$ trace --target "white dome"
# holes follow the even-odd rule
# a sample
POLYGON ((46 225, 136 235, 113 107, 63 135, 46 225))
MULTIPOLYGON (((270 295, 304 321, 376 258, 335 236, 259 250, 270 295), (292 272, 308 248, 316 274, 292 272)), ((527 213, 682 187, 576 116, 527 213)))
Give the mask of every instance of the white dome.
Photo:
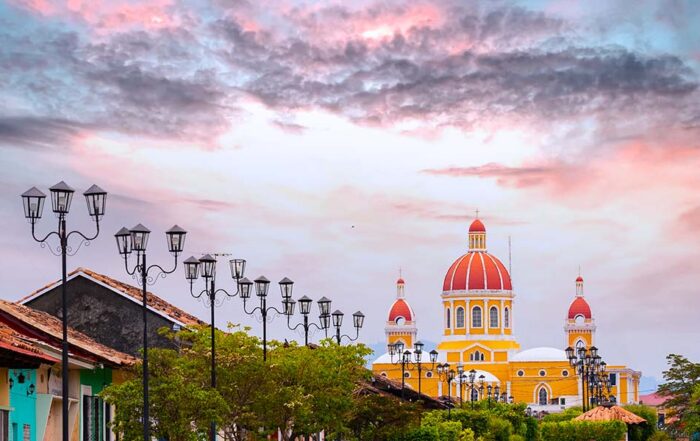
POLYGON ((563 361, 568 362, 568 359, 564 350, 548 347, 539 347, 522 351, 518 353, 511 358, 511 361, 516 362, 548 361, 563 361))

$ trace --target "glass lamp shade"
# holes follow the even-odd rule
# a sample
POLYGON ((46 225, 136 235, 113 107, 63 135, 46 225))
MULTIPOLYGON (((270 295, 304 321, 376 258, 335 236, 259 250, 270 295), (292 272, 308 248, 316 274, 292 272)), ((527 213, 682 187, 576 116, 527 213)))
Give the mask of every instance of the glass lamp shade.
POLYGON ((145 251, 147 246, 150 230, 141 224, 138 224, 130 230, 131 240, 131 246, 134 251, 145 251))
POLYGON ((295 306, 297 302, 291 298, 283 300, 284 314, 288 316, 292 316, 294 313, 295 306))
POLYGON ((283 299, 289 299, 292 295, 292 291, 294 282, 285 276, 283 279, 279 281, 279 283, 281 294, 283 299))
POLYGON ((392 358, 395 354, 395 345, 390 343, 390 344, 387 345, 388 352, 392 358))
POLYGON ((438 364, 436 368, 438 374, 441 375, 443 374, 444 370, 443 366, 442 364, 438 364))
POLYGON ((598 348, 594 346, 591 346, 589 350, 591 357, 597 357, 598 348))
POLYGON ((229 261, 232 278, 235 280, 239 280, 244 277, 246 262, 246 260, 242 259, 233 259, 229 261))
POLYGON ((485 377, 483 374, 478 377, 479 378, 479 382, 482 387, 483 387, 484 381, 485 381, 485 377))
POLYGON ((601 373, 605 373, 607 365, 607 363, 603 361, 600 364, 600 369, 601 373))
POLYGON ((319 317, 320 325, 321 323, 321 328, 325 330, 329 328, 330 326, 330 319, 331 321, 330 315, 326 314, 321 314, 319 317))
POLYGON ((259 297, 266 297, 269 289, 270 282, 266 277, 262 276, 261 276, 255 280, 256 295, 259 297))
POLYGON ((472 369, 469 372, 469 382, 473 384, 475 380, 476 376, 476 370, 472 369))
POLYGON ((168 246, 168 250, 172 253, 177 254, 183 251, 185 239, 187 232, 183 229, 177 225, 175 225, 166 231, 167 242, 168 246))
POLYGON ((325 297, 322 297, 322 298, 318 300, 319 311, 321 315, 329 315, 330 313, 331 300, 325 297))
POLYGON ((199 261, 202 267, 202 276, 206 278, 211 278, 215 277, 216 267, 216 259, 212 256, 207 254, 199 259, 199 261))
POLYGON ((117 243, 119 253, 125 256, 131 253, 131 233, 127 228, 123 227, 115 234, 115 238, 117 243))
POLYGON ((301 314, 306 315, 310 313, 310 310, 312 301, 313 300, 306 296, 302 296, 298 301, 300 308, 300 310, 301 314))
POLYGON ((430 359, 431 363, 436 363, 438 358, 438 353, 434 348, 431 352, 430 350, 430 359))
POLYGON ((337 310, 333 312, 332 317, 332 322, 334 327, 341 327, 343 321, 344 313, 339 310, 337 310))
POLYGON ((566 353, 567 358, 570 360, 575 357, 574 355, 574 351, 573 347, 569 346, 570 347, 567 347, 565 351, 566 353))
POLYGON ((496 385, 494 389, 494 393, 497 400, 500 395, 500 386, 498 385, 496 385))
POLYGON ((422 358, 422 352, 418 352, 414 351, 413 353, 415 362, 418 363, 420 363, 422 358))
POLYGON ((69 211, 74 191, 74 189, 69 186, 63 181, 49 188, 51 194, 52 202, 52 208, 54 213, 63 214, 67 214, 69 211))
POLYGON ((253 284, 250 280, 245 277, 244 277, 238 281, 238 287, 240 295, 241 298, 245 300, 249 299, 251 294, 251 288, 253 284))
POLYGON ((200 263, 198 259, 192 256, 183 262, 185 271, 185 276, 187 280, 196 280, 199 275, 199 269, 200 263))
POLYGON ((448 372, 448 381, 453 381, 456 375, 456 372, 452 369, 451 368, 448 372))
POLYGON ((406 363, 410 361, 411 353, 411 351, 407 350, 406 349, 403 353, 403 361, 406 362, 406 363))
POLYGON ((423 353, 422 352, 424 345, 421 341, 416 341, 414 344, 414 352, 421 353, 423 353))
POLYGON ((364 321, 365 317, 363 313, 360 311, 358 311, 353 314, 353 326, 358 330, 362 328, 363 326, 364 321))
POLYGON ((96 185, 92 185, 88 190, 83 193, 87 204, 89 215, 93 217, 97 220, 105 214, 106 200, 107 192, 102 189, 96 185))
POLYGON ((577 351, 578 353, 578 358, 582 358, 581 359, 585 358, 587 350, 586 349, 584 346, 580 346, 577 351))
POLYGON ((457 372, 461 375, 462 375, 464 371, 464 367, 463 364, 459 363, 457 367, 457 372))
POLYGON ((401 354, 404 352, 404 343, 400 341, 399 341, 395 343, 395 347, 396 353, 401 354))
POLYGON ((33 187, 21 195, 23 202, 25 217, 33 221, 37 219, 41 218, 46 195, 35 187, 33 187))

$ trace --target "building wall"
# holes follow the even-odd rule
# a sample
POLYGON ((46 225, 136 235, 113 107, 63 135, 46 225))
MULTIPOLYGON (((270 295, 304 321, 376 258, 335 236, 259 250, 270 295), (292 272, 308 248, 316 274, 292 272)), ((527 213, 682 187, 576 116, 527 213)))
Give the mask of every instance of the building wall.
POLYGON ((13 441, 23 441, 25 430, 29 430, 29 441, 36 441, 36 399, 37 397, 36 390, 30 394, 30 385, 36 386, 36 371, 33 369, 10 369, 9 374, 14 383, 9 391, 9 404, 12 409, 9 414, 9 425, 10 439, 13 441), (20 373, 24 375, 24 383, 19 382, 20 373))
MULTIPOLYGON (((66 282, 69 300, 68 309, 68 325, 86 334, 102 344, 137 357, 142 347, 143 337, 142 306, 84 277, 77 277, 66 282)), ((26 305, 61 318, 61 285, 28 302, 26 305)), ((148 319, 149 346, 160 347, 173 347, 175 343, 158 334, 158 330, 164 327, 172 328, 173 323, 162 316, 149 310, 148 319)))

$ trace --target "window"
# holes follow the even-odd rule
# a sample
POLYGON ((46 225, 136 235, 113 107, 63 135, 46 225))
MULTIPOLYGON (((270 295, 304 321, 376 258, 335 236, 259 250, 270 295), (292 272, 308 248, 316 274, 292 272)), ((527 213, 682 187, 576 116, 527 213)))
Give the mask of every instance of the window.
POLYGON ((451 328, 451 317, 450 308, 447 308, 446 311, 446 320, 447 328, 451 328))
POLYGON ((400 316, 395 319, 395 323, 400 326, 404 325, 405 321, 405 318, 401 316, 400 316))
POLYGON ((472 388, 471 391, 471 401, 478 401, 479 397, 478 396, 478 391, 476 388, 472 388))
POLYGON ((548 403, 548 395, 547 390, 545 387, 541 387, 538 393, 538 404, 541 405, 547 405, 548 403))
POLYGON ((479 306, 475 306, 472 310, 472 327, 478 328, 482 327, 482 311, 480 307, 479 306))
POLYGON ((616 379, 617 377, 615 373, 611 373, 609 374, 610 384, 612 386, 616 386, 616 379))
POLYGON ((484 361, 484 354, 477 350, 471 354, 470 355, 470 361, 484 361))
POLYGON ((578 349, 582 347, 585 347, 585 344, 582 339, 581 341, 580 338, 576 343, 576 349, 578 354, 578 349))
POLYGON ((410 378, 410 372, 405 372, 404 375, 405 378, 410 378))
POLYGON ((31 441, 31 425, 27 424, 24 424, 23 427, 23 441, 31 441))
POLYGON ((464 328, 465 326, 465 313, 464 308, 460 307, 459 306, 456 310, 455 317, 456 323, 456 327, 460 328, 464 328))
POLYGON ((432 371, 428 371, 427 373, 426 371, 426 377, 428 378, 432 378, 433 376, 433 375, 432 371))
POLYGON ((524 376, 524 371, 522 370, 518 370, 517 372, 517 376, 522 377, 524 376))
POLYGON ((9 410, 0 410, 0 441, 8 441, 9 437, 9 410))
POLYGON ((492 306, 489 311, 489 324, 490 328, 498 328, 499 326, 499 319, 498 308, 494 306, 492 306))
POLYGON ((562 370, 562 376, 564 377, 568 377, 569 373, 569 371, 567 370, 562 370))
POLYGON ((504 310, 504 327, 506 328, 510 328, 510 312, 508 307, 507 306, 504 310))
POLYGON ((381 373, 380 375, 384 377, 387 377, 387 373, 385 372, 381 372, 381 373))
POLYGON ((83 441, 90 441, 102 439, 102 434, 104 429, 103 422, 103 401, 99 397, 84 395, 83 398, 83 441))
POLYGON ((546 371, 544 370, 540 370, 539 372, 539 376, 543 377, 546 376, 546 371))

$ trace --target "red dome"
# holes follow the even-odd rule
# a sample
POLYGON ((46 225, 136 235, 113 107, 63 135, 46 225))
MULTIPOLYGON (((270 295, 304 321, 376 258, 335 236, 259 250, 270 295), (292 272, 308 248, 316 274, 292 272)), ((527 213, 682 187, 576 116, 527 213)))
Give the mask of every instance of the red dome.
MULTIPOLYGON (((443 291, 464 290, 512 290, 512 286, 510 276, 506 268, 499 259, 486 252, 472 251, 458 258, 450 267, 445 277, 443 285, 443 291)), ((477 221, 483 229, 483 224, 477 220, 472 224, 472 228, 477 221)))
POLYGON ((400 278, 399 278, 396 283, 399 284, 405 284, 404 279, 400 278))
POLYGON ((576 280, 576 282, 582 282, 584 281, 582 277, 580 276, 578 276, 576 280))
POLYGON ((395 323, 397 318, 402 317, 407 321, 413 321, 414 319, 412 310, 408 303, 403 299, 397 299, 394 303, 390 311, 388 320, 395 323))
POLYGON ((472 223, 469 228, 469 232, 486 232, 485 226, 484 225, 479 219, 475 219, 472 223))
POLYGON ((579 315, 583 315, 587 319, 591 319, 592 315, 590 307, 586 301, 583 297, 577 297, 571 304, 568 313, 568 319, 575 319, 579 315))

